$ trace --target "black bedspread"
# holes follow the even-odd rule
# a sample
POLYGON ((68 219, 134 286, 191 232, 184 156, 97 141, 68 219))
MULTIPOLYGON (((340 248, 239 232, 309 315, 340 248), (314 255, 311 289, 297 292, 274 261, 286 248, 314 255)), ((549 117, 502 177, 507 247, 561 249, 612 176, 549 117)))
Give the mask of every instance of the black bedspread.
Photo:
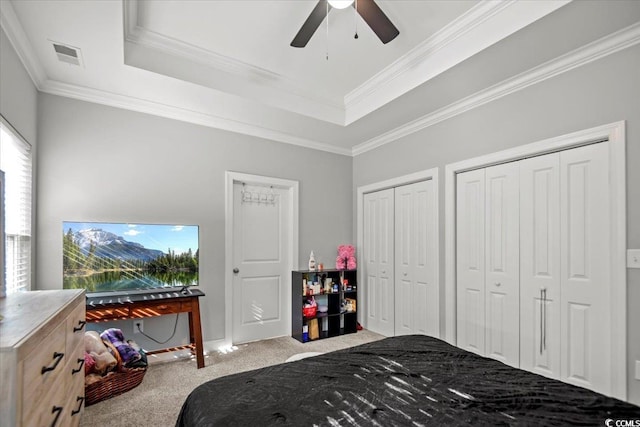
POLYGON ((497 361, 475 355, 436 339, 423 336, 405 336, 386 339, 315 357, 215 379, 196 388, 184 402, 176 427, 289 425, 294 426, 385 426, 520 425, 553 426, 573 425, 604 426, 607 419, 616 420, 640 420, 640 408, 606 396, 531 373, 509 367, 497 361))

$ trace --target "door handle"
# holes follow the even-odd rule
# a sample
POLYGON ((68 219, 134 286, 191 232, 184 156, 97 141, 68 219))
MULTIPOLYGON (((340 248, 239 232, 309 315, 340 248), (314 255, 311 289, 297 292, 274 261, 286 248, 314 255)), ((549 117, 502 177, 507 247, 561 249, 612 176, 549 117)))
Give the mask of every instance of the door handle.
POLYGON ((233 271, 234 274, 238 274, 239 273, 239 269, 238 268, 234 268, 233 271))
POLYGON ((497 287, 500 287, 501 285, 501 283, 500 282, 496 282, 493 284, 497 287))
POLYGON ((51 413, 56 415, 51 425, 53 427, 55 427, 62 412, 63 408, 64 407, 54 406, 53 407, 51 413))
POLYGON ((78 322, 78 326, 73 328, 73 333, 78 332, 82 330, 86 324, 86 321, 80 320, 78 322))
POLYGON ((47 372, 55 370, 58 365, 64 356, 64 353, 54 352, 53 357, 54 362, 53 365, 46 367, 43 366, 41 370, 41 375, 43 375, 47 372))
POLYGON ((546 287, 540 287, 540 354, 542 355, 544 350, 546 350, 546 303, 547 299, 546 292, 546 287))

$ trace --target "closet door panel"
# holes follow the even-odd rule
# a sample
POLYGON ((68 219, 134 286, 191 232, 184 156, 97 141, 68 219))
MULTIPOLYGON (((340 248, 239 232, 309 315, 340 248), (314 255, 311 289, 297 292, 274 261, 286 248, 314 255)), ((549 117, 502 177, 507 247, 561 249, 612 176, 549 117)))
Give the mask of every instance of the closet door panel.
POLYGON ((395 299, 395 310, 396 316, 395 335, 404 335, 413 333, 414 322, 413 285, 413 269, 415 254, 415 246, 416 240, 413 235, 416 223, 414 208, 415 200, 414 193, 411 187, 403 186, 395 189, 395 254, 396 258, 395 273, 396 292, 395 299))
POLYGON ((416 237, 415 281, 416 299, 419 305, 421 301, 427 302, 420 309, 416 311, 414 332, 436 337, 440 337, 440 321, 439 308, 440 304, 439 291, 439 284, 436 277, 438 253, 439 248, 438 241, 437 202, 435 198, 436 189, 432 179, 419 184, 419 189, 416 193, 416 217, 418 221, 416 225, 416 237))
POLYGON ((457 343, 458 347, 483 355, 485 354, 485 298, 485 169, 456 174, 456 269, 457 303, 457 343))
POLYGON ((485 289, 486 296, 485 323, 487 328, 486 355, 513 366, 519 366, 519 212, 519 166, 516 162, 486 168, 485 177, 485 289))
POLYGON ((560 180, 559 176, 560 158, 559 152, 520 161, 520 347, 520 367, 551 378, 560 379, 560 180))
POLYGON ((560 191, 561 207, 560 211, 561 245, 561 338, 562 347, 561 380, 607 394, 611 393, 610 374, 609 338, 610 322, 610 287, 608 283, 610 248, 608 233, 609 228, 608 167, 608 150, 605 144, 600 143, 574 149, 560 153, 560 191))
POLYGON ((372 194, 365 194, 363 204, 363 227, 364 231, 363 242, 363 257, 365 262, 366 310, 366 327, 374 331, 378 329, 378 321, 379 313, 378 300, 379 296, 378 281, 378 271, 376 243, 376 233, 378 220, 377 215, 377 198, 372 194))
POLYGON ((394 196, 393 189, 390 189, 364 195, 364 254, 366 266, 366 309, 367 327, 371 330, 387 336, 392 336, 394 327, 394 296, 393 273, 394 265, 393 234, 394 196))
POLYGON ((437 248, 437 225, 435 219, 435 206, 432 202, 434 192, 433 181, 428 180, 395 188, 395 222, 396 284, 396 335, 421 333, 435 336, 439 335, 439 305, 437 284, 435 278, 435 252, 437 248))

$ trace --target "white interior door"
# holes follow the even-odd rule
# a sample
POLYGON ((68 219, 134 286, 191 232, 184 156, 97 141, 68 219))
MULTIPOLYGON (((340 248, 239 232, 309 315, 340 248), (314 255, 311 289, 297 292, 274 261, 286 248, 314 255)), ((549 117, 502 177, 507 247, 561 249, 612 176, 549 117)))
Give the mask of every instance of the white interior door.
POLYGON ((610 395, 612 391, 610 354, 611 340, 609 334, 612 313, 610 313, 611 284, 609 283, 610 231, 609 207, 610 201, 609 189, 608 158, 609 152, 605 144, 595 144, 560 152, 560 184, 561 272, 561 343, 562 347, 561 380, 610 395))
POLYGON ((364 237, 363 242, 365 262, 366 326, 369 330, 388 336, 393 336, 394 332, 394 241, 393 237, 394 229, 394 193, 393 188, 371 193, 364 194, 364 237))
POLYGON ((560 153, 555 153, 522 160, 520 164, 520 296, 520 367, 554 379, 560 379, 560 290, 561 286, 560 273, 560 153))
POLYGON ((289 193, 288 189, 234 182, 233 187, 233 226, 232 337, 233 343, 240 343, 276 337, 290 334, 290 256, 291 246, 290 225, 292 220, 289 205, 289 193))
POLYGON ((485 173, 485 344, 485 355, 513 366, 519 366, 519 190, 519 170, 517 161, 486 168, 485 173))
POLYGON ((485 170, 481 169, 457 174, 456 179, 456 260, 457 326, 457 345, 463 349, 485 355, 485 170))
POLYGON ((395 188, 395 335, 422 334, 439 337, 439 299, 438 284, 435 280, 435 253, 438 249, 437 239, 436 208, 432 202, 434 188, 432 179, 395 188))

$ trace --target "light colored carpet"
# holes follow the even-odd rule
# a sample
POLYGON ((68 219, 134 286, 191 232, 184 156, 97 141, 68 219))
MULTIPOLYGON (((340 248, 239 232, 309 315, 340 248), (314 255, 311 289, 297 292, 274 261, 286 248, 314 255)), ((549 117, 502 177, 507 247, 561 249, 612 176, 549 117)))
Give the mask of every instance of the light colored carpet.
POLYGON ((246 371, 285 362, 289 358, 299 353, 314 352, 324 353, 378 340, 385 337, 369 331, 363 330, 356 333, 310 342, 303 344, 290 337, 283 337, 240 345, 237 350, 224 354, 219 352, 211 353, 207 356, 204 369, 196 369, 195 359, 181 359, 171 362, 151 364, 141 384, 136 388, 128 392, 85 408, 80 426, 174 426, 182 404, 190 392, 197 386, 209 380, 234 373, 246 371))

